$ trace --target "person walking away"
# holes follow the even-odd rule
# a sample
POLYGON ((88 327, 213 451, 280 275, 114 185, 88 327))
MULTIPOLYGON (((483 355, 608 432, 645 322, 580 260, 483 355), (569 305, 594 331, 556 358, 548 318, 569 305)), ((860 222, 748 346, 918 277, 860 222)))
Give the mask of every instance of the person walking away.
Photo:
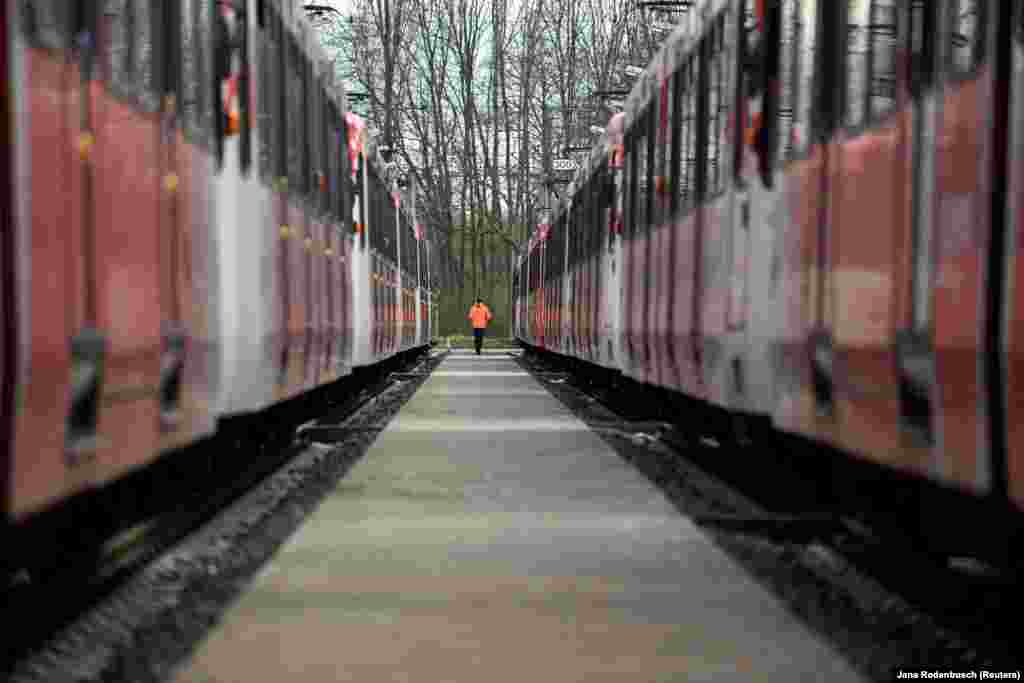
POLYGON ((487 325, 493 317, 490 310, 479 297, 469 310, 468 318, 473 326, 474 340, 474 344, 477 356, 481 354, 482 346, 485 332, 487 325))

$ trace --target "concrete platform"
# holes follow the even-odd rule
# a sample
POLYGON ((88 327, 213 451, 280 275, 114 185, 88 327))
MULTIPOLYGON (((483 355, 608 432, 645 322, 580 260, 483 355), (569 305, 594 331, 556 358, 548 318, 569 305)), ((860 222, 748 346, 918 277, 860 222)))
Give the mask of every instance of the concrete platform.
POLYGON ((176 676, 177 683, 306 682, 481 682, 854 681, 862 680, 828 646, 811 633, 661 497, 659 493, 506 355, 454 352, 438 367, 362 460, 280 552, 176 676))

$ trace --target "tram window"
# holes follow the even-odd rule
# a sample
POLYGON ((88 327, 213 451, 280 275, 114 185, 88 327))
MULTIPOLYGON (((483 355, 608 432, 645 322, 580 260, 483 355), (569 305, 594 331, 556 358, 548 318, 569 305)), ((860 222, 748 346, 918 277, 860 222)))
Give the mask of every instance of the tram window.
POLYGON ((652 225, 660 223, 669 218, 671 206, 671 187, 673 176, 670 163, 672 158, 673 134, 676 125, 675 114, 671 105, 675 78, 668 73, 660 84, 656 101, 656 107, 653 112, 655 128, 652 138, 655 144, 653 159, 654 193, 652 208, 653 212, 651 220, 652 225))
POLYGON ((323 160, 324 146, 322 142, 323 137, 322 102, 322 90, 321 85, 310 62, 310 93, 308 147, 310 155, 310 166, 311 192, 317 200, 314 205, 319 207, 322 196, 321 185, 321 177, 325 171, 323 160))
POLYGON ((179 0, 169 0, 159 4, 160 10, 153 12, 155 25, 154 36, 159 36, 155 61, 159 70, 157 77, 159 81, 159 95, 172 95, 180 102, 181 43, 180 6, 179 0))
POLYGON ((334 179, 331 149, 331 140, 333 136, 333 119, 331 118, 326 91, 320 83, 321 96, 318 103, 319 135, 317 146, 320 157, 320 167, 322 176, 318 190, 320 194, 320 212, 326 216, 333 213, 333 185, 334 179))
POLYGON ((675 91, 680 113, 679 158, 677 206, 682 209, 689 208, 695 200, 696 177, 698 156, 697 149, 697 85, 696 70, 697 60, 691 56, 681 67, 676 76, 677 85, 675 91))
POLYGON ((577 195, 574 203, 578 204, 578 214, 576 230, 577 252, 578 262, 582 262, 590 253, 590 241, 589 237, 592 215, 592 184, 589 175, 577 195))
POLYGON ((196 88, 195 133, 200 144, 208 148, 212 138, 213 116, 215 106, 219 109, 219 103, 212 102, 211 74, 214 67, 212 56, 212 42, 213 28, 211 24, 212 15, 208 5, 196 1, 194 12, 195 28, 193 47, 195 53, 197 81, 196 88))
POLYGON ((593 177, 588 174, 587 179, 583 185, 582 191, 578 194, 579 214, 578 239, 580 243, 579 254, 581 261, 590 255, 591 241, 590 237, 593 225, 595 197, 593 191, 593 177))
POLYGON ((935 64, 934 60, 936 39, 935 32, 937 10, 933 0, 911 0, 906 30, 911 62, 909 87, 913 94, 920 94, 923 89, 931 85, 934 78, 935 64))
POLYGON ((557 257, 559 264, 559 274, 564 274, 567 270, 568 257, 569 253, 569 248, 572 243, 572 236, 570 230, 570 217, 567 212, 563 218, 562 225, 563 231, 563 235, 558 243, 557 253, 557 257))
POLYGON ((708 76, 707 96, 708 100, 707 135, 707 147, 705 151, 706 177, 706 195, 713 198, 724 189, 724 175, 722 167, 724 159, 724 141, 725 122, 728 112, 728 96, 726 90, 726 64, 723 41, 724 23, 719 19, 706 39, 706 53, 708 76))
POLYGON ((306 158, 306 170, 307 190, 312 200, 312 209, 316 210, 320 196, 319 185, 319 175, 322 171, 322 166, 320 162, 320 126, 319 115, 320 89, 310 60, 304 56, 306 77, 306 138, 305 142, 306 158))
POLYGON ((780 7, 781 13, 778 119, 777 127, 778 141, 778 158, 783 161, 793 158, 795 142, 795 115, 797 103, 797 94, 799 41, 798 24, 800 5, 796 0, 783 0, 780 7))
POLYGON ((182 70, 182 99, 181 106, 184 130, 190 139, 195 140, 200 137, 201 101, 206 90, 200 86, 204 81, 201 77, 201 54, 199 50, 199 21, 198 3, 182 3, 182 9, 189 14, 182 18, 181 48, 182 70))
POLYGON ((367 199, 369 218, 369 241, 371 249, 375 251, 380 251, 382 243, 383 229, 380 201, 380 180, 373 164, 367 163, 367 182, 368 188, 367 199))
POLYGON ((586 202, 586 185, 577 180, 577 188, 572 199, 572 208, 569 220, 569 265, 577 265, 582 257, 585 235, 584 231, 586 222, 584 218, 587 209, 586 202))
POLYGON ((248 12, 243 7, 243 11, 236 11, 234 15, 235 27, 233 31, 238 52, 240 68, 237 94, 239 115, 239 133, 240 137, 239 152, 239 163, 242 174, 248 176, 252 165, 253 125, 251 82, 252 73, 257 67, 252 57, 252 48, 248 12))
POLYGON ((682 146, 686 133, 683 123, 682 91, 686 86, 684 73, 685 65, 679 67, 672 76, 672 82, 668 107, 670 111, 671 145, 666 150, 667 157, 665 174, 668 180, 665 190, 668 194, 667 204, 670 215, 675 216, 683 205, 681 198, 681 192, 677 189, 682 181, 681 168, 681 160, 683 153, 682 146))
POLYGON ((587 191, 585 199, 584 225, 583 225, 585 240, 585 253, 588 257, 596 250, 596 236, 600 230, 601 200, 599 179, 602 177, 600 171, 595 171, 590 177, 587 184, 587 191))
POLYGON ((337 154, 333 153, 336 136, 336 127, 328 91, 324 89, 320 106, 322 135, 321 152, 321 164, 326 177, 323 207, 324 214, 333 215, 335 207, 334 194, 334 188, 336 184, 336 170, 335 172, 337 154))
POLYGON ((352 186, 352 166, 348 148, 348 129, 343 112, 340 108, 337 115, 338 119, 339 133, 338 139, 334 141, 332 155, 337 157, 339 164, 338 187, 338 202, 339 212, 338 217, 345 231, 351 231, 351 222, 352 212, 351 203, 354 190, 352 186))
POLYGON ((564 217, 560 216, 554 223, 547 245, 548 267, 546 271, 549 281, 552 281, 561 275, 560 260, 563 251, 562 222, 564 217))
POLYGON ((633 224, 635 233, 645 229, 648 221, 649 194, 649 152, 650 108, 638 119, 633 156, 634 162, 635 201, 633 205, 634 217, 633 224))
POLYGON ((738 34, 731 29, 733 21, 729 10, 720 17, 718 30, 719 36, 719 103, 720 107, 718 119, 719 155, 719 191, 724 191, 729 178, 728 173, 733 165, 732 158, 734 151, 735 126, 739 123, 733 116, 737 114, 736 109, 735 75, 738 44, 735 38, 738 34))
POLYGON ((651 99, 648 105, 648 113, 646 123, 647 141, 646 167, 640 170, 645 170, 647 197, 645 211, 645 220, 641 227, 646 230, 656 223, 658 218, 659 135, 660 93, 659 84, 657 80, 652 84, 653 91, 651 99))
POLYGON ((872 0, 869 30, 870 32, 871 66, 869 99, 869 114, 872 118, 877 119, 887 114, 895 107, 897 82, 897 56, 899 28, 897 7, 894 0, 872 0))
POLYGON ((1014 37, 1020 42, 1024 42, 1024 3, 1016 2, 1014 10, 1014 37))
POLYGON ((344 135, 340 120, 341 118, 335 105, 333 103, 329 104, 331 125, 327 147, 331 170, 332 179, 331 186, 331 217, 342 221, 344 217, 342 196, 343 188, 343 175, 346 171, 347 156, 343 156, 345 149, 342 145, 344 135))
POLYGON ((848 0, 847 13, 845 55, 845 82, 843 124, 849 128, 859 128, 867 122, 867 104, 869 85, 869 44, 870 4, 869 0, 848 0))
POLYGON ((316 91, 315 82, 313 78, 311 62, 300 43, 299 56, 302 81, 300 112, 302 119, 301 150, 301 179, 302 185, 301 192, 311 197, 315 197, 314 188, 316 167, 316 157, 313 150, 316 127, 315 111, 316 91))
POLYGON ((284 86, 287 97, 286 107, 288 124, 286 129, 287 141, 285 152, 287 160, 287 173, 290 191, 302 193, 304 189, 304 182, 306 169, 303 167, 305 118, 303 109, 304 79, 301 53, 293 36, 285 35, 284 48, 286 59, 286 72, 284 86))
POLYGON ((951 7, 950 42, 948 61, 950 70, 957 74, 969 74, 984 60, 984 35, 985 25, 984 16, 985 2, 981 0, 954 0, 951 7))
POLYGON ((657 122, 658 110, 656 106, 657 98, 655 98, 649 106, 646 121, 646 165, 640 169, 645 174, 645 182, 643 186, 645 190, 644 221, 640 226, 646 230, 653 226, 657 219, 656 211, 657 199, 656 177, 657 173, 657 122))
POLYGON ((585 190, 581 190, 574 199, 572 221, 572 230, 570 231, 571 245, 570 251, 572 259, 571 263, 574 267, 581 262, 585 245, 585 229, 584 212, 587 210, 585 190))
POLYGON ((122 96, 129 96, 133 89, 132 84, 134 73, 133 54, 133 37, 135 29, 135 9, 133 0, 109 0, 103 10, 104 42, 106 62, 105 76, 109 77, 109 83, 112 90, 122 96))
POLYGON ((270 76, 267 92, 267 133, 269 137, 270 169, 270 177, 278 179, 288 178, 288 158, 285 153, 288 137, 288 121, 287 90, 285 86, 285 24, 279 8, 272 9, 272 19, 269 36, 270 40, 267 58, 270 76))
POLYGON ((132 0, 134 7, 133 58, 138 100, 139 105, 146 111, 155 111, 159 103, 155 71, 157 67, 154 57, 154 40, 160 15, 159 7, 152 0, 132 0))
POLYGON ((608 194, 606 190, 606 180, 608 176, 607 161, 603 161, 596 169, 592 178, 591 209, 591 253, 597 253, 602 247, 602 241, 608 230, 606 222, 608 217, 608 194))
POLYGON ((257 140, 257 155, 260 177, 267 184, 273 176, 273 168, 271 143, 272 139, 270 125, 272 118, 270 114, 274 93, 274 55, 271 39, 271 24, 273 20, 269 10, 260 3, 261 11, 264 16, 263 22, 259 24, 252 49, 258 75, 256 87, 257 97, 257 110, 254 114, 257 140))
POLYGON ((627 135, 626 139, 627 205, 627 235, 631 237, 636 234, 642 223, 642 204, 641 200, 642 194, 640 186, 643 180, 643 173, 638 170, 645 167, 644 156, 646 149, 646 138, 638 133, 643 126, 639 122, 627 135))
POLYGON ((53 50, 64 49, 72 45, 75 19, 74 14, 76 6, 66 0, 27 0, 21 4, 21 22, 23 35, 35 45, 53 50))
POLYGON ((794 44, 796 48, 795 67, 796 76, 793 83, 796 93, 794 98, 795 106, 793 122, 793 151, 797 156, 805 153, 813 139, 813 129, 815 97, 815 63, 818 51, 817 38, 817 30, 818 0, 793 0, 794 44))

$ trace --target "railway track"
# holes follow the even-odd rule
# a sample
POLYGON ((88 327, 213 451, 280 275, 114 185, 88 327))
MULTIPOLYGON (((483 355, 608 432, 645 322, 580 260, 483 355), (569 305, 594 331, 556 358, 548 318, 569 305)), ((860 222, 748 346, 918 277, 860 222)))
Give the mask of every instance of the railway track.
MULTIPOLYGON (((277 511, 287 506, 312 476, 340 476, 361 453, 358 446, 373 440, 376 429, 362 427, 363 415, 396 410, 439 360, 435 357, 419 355, 386 363, 337 388, 334 396, 320 395, 320 402, 277 416, 271 429, 246 435, 247 423, 223 436, 176 455, 176 461, 191 460, 190 479, 177 485, 178 496, 160 495, 171 504, 108 539, 97 539, 71 553, 60 567, 21 569, 7 578, 0 619, 19 628, 6 631, 0 679, 21 681, 80 680, 141 680, 137 674, 118 675, 145 631, 165 631, 175 618, 176 609, 167 610, 160 596, 169 582, 182 591, 197 590, 198 583, 181 580, 190 570, 160 568, 174 548, 189 544, 186 538, 207 535, 204 547, 186 554, 204 567, 200 574, 216 579, 221 555, 236 551, 254 531, 280 542, 287 535, 277 511), (248 468, 217 471, 211 462, 238 462, 244 455, 248 468), (101 662, 89 654, 91 643, 104 653, 101 662), (129 587, 147 572, 154 575, 141 580, 142 591, 129 587), (111 644, 109 631, 120 632, 120 642, 111 644), (263 528, 268 523, 279 527, 269 532, 263 528), (376 405, 389 396, 386 406, 376 405), (229 530, 209 531, 226 525, 229 530)), ((242 550, 247 577, 260 563, 261 550, 242 550)), ((260 543, 264 555, 268 556, 277 543, 260 543)), ((293 513, 284 527, 300 522, 293 513)), ((381 425, 387 422, 372 418, 367 425, 381 425)), ((199 593, 210 593, 209 585, 199 593)))
POLYGON ((872 680, 890 680, 898 668, 1021 669, 1024 660, 1015 637, 1022 586, 1019 573, 968 558, 953 558, 932 554, 919 541, 893 528, 869 527, 830 507, 827 494, 788 457, 785 441, 776 441, 770 432, 754 429, 746 439, 728 439, 713 421, 679 419, 684 406, 667 404, 663 395, 631 380, 584 372, 584 367, 556 356, 526 352, 519 362, 658 487, 679 510, 704 527, 715 540, 762 582, 771 586, 789 608, 826 637, 872 680))

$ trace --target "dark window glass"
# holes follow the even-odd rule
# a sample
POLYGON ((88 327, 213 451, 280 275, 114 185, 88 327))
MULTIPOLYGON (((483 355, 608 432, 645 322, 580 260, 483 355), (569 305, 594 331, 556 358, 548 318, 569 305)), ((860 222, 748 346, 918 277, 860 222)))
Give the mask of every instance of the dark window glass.
POLYGON ((145 111, 154 111, 158 108, 159 98, 157 90, 156 68, 154 39, 160 14, 158 3, 154 0, 132 0, 134 7, 133 59, 134 73, 138 103, 145 111))
POLYGON ((339 217, 343 229, 347 231, 351 230, 352 212, 351 203, 353 195, 352 175, 352 165, 348 153, 348 131, 342 110, 338 109, 339 136, 334 143, 334 154, 338 157, 339 165, 338 187, 339 195, 339 217))
POLYGON ((644 181, 641 186, 645 193, 643 199, 644 203, 643 210, 644 221, 641 225, 641 229, 648 229, 656 222, 657 218, 655 211, 657 206, 656 185, 657 162, 656 158, 657 146, 656 142, 658 109, 651 105, 646 118, 646 155, 645 164, 640 170, 644 175, 644 181))
POLYGON ((865 124, 867 120, 867 105, 869 82, 869 42, 870 4, 869 0, 848 0, 847 5, 846 22, 846 44, 844 69, 845 81, 843 124, 847 127, 856 128, 865 124))
POLYGON ((182 5, 183 11, 182 52, 182 111, 185 124, 184 129, 190 140, 204 146, 209 145, 212 126, 212 109, 210 101, 212 89, 208 87, 212 65, 210 59, 210 14, 203 3, 194 1, 182 5))
POLYGON ((636 207, 637 203, 637 175, 638 157, 636 136, 631 130, 627 135, 625 140, 624 171, 625 184, 624 193, 624 219, 626 223, 624 229, 627 237, 631 237, 637 229, 636 207))
POLYGON ((312 205, 315 210, 318 193, 318 174, 321 169, 316 142, 319 134, 318 107, 318 88, 313 69, 313 65, 307 54, 303 51, 303 112, 305 116, 303 142, 303 163, 305 186, 306 193, 314 200, 312 205))
POLYGON ((692 56, 682 66, 676 76, 677 85, 675 90, 676 96, 680 101, 679 168, 677 185, 678 191, 677 205, 681 208, 689 208, 696 200, 696 182, 698 157, 697 144, 698 122, 697 123, 698 87, 696 66, 698 61, 692 56))
POLYGON ((898 72, 898 39, 900 32, 898 9, 895 0, 873 0, 871 8, 870 36, 871 48, 871 74, 869 100, 869 115, 876 119, 886 115, 895 108, 898 72))
POLYGON ((237 12, 233 13, 235 43, 237 47, 239 79, 237 92, 240 130, 239 161, 241 172, 247 176, 251 170, 253 153, 253 100, 251 86, 252 75, 258 73, 259 65, 254 58, 250 27, 250 14, 246 12, 237 12))
POLYGON ((671 206, 671 188, 672 176, 671 167, 673 132, 675 128, 674 112, 672 107, 674 80, 669 73, 660 85, 653 112, 654 131, 653 136, 654 149, 653 158, 653 196, 651 224, 656 225, 668 219, 671 206))
POLYGON ((984 19, 986 4, 984 0, 952 0, 950 10, 952 15, 950 19, 950 45, 948 55, 949 69, 955 73, 966 74, 974 70, 984 59, 985 46, 984 42, 985 23, 984 19))
POLYGON ((640 232, 647 224, 647 114, 643 114, 637 125, 639 129, 633 153, 634 167, 633 171, 635 184, 633 210, 634 215, 633 222, 633 232, 640 232))
POLYGON ((315 175, 316 169, 313 151, 313 143, 315 139, 316 124, 315 119, 315 104, 316 98, 315 85, 312 79, 312 65, 300 42, 299 57, 301 61, 300 72, 302 78, 299 115, 301 120, 302 130, 300 138, 301 157, 300 158, 301 178, 303 185, 300 191, 311 198, 315 198, 315 175))
POLYGON ((800 3, 795 0, 782 0, 780 8, 781 12, 779 93, 778 110, 778 146, 779 158, 784 161, 792 158, 794 154, 795 116, 797 104, 797 96, 799 69, 799 62, 798 58, 800 49, 798 27, 800 3))
POLYGON ((158 4, 160 12, 153 12, 156 25, 154 35, 159 36, 154 59, 158 73, 157 77, 159 94, 172 97, 166 104, 172 104, 175 111, 180 103, 181 57, 181 15, 180 0, 167 0, 158 4))
POLYGON ((724 134, 728 109, 728 94, 725 88, 726 82, 726 58, 723 41, 724 23, 720 18, 715 23, 711 31, 705 39, 706 63, 708 75, 707 101, 708 115, 706 123, 707 143, 705 154, 707 196, 714 197, 724 189, 724 134))
MULTIPOLYGON (((332 102, 328 102, 329 134, 327 144, 328 170, 330 178, 330 215, 335 220, 343 220, 344 216, 342 209, 342 174, 346 167, 342 156, 346 150, 342 145, 343 137, 340 125, 340 116, 336 105, 332 102)), ((340 226, 345 227, 343 222, 340 226)))
POLYGON ((817 36, 819 0, 793 0, 794 40, 796 47, 796 77, 794 83, 796 92, 793 131, 793 146, 795 154, 802 154, 813 140, 813 124, 815 112, 815 61, 818 53, 817 36))
POLYGON ((122 96, 131 93, 133 76, 132 43, 131 39, 134 29, 134 6, 130 0, 105 0, 102 16, 102 28, 101 35, 104 39, 103 52, 106 64, 105 69, 111 89, 122 96))
POLYGON ((279 68, 280 58, 278 54, 279 44, 276 39, 276 27, 279 20, 275 9, 266 10, 267 21, 257 32, 255 48, 259 67, 259 81, 257 85, 258 97, 258 110, 256 114, 256 125, 258 136, 258 156, 260 175, 265 183, 269 183, 276 174, 274 147, 275 134, 274 129, 275 119, 273 115, 279 96, 278 86, 280 77, 279 68))
POLYGON ((323 146, 322 141, 322 125, 321 116, 322 110, 321 95, 322 91, 311 62, 307 62, 308 66, 307 115, 307 145, 309 170, 308 174, 310 182, 310 194, 314 201, 312 205, 317 212, 321 209, 323 196, 321 179, 324 172, 324 167, 322 159, 323 146))
POLYGON ((366 227, 369 215, 370 205, 365 187, 366 181, 366 160, 361 155, 357 155, 357 169, 353 192, 353 215, 358 215, 358 223, 363 226, 360 236, 360 245, 365 248, 367 239, 366 234, 366 227))
POLYGON ((26 0, 20 4, 22 32, 32 45, 50 49, 66 49, 73 45, 75 29, 75 4, 65 0, 26 0))
POLYGON ((907 36, 906 41, 909 45, 910 61, 910 90, 917 95, 925 88, 931 85, 934 79, 937 9, 933 0, 912 0, 909 4, 909 15, 906 28, 907 36))
POLYGON ((383 178, 372 164, 368 164, 369 181, 370 225, 370 246, 391 261, 396 263, 398 255, 398 247, 395 236, 396 222, 395 208, 388 186, 383 178))
POLYGON ((293 35, 289 34, 285 38, 285 58, 286 66, 284 87, 286 95, 287 122, 286 131, 287 142, 285 151, 289 191, 300 193, 306 192, 305 181, 307 168, 304 164, 305 146, 306 110, 304 96, 304 67, 302 55, 293 35))
POLYGON ((1024 42, 1024 3, 1016 2, 1014 10, 1014 37, 1020 42, 1024 42))

